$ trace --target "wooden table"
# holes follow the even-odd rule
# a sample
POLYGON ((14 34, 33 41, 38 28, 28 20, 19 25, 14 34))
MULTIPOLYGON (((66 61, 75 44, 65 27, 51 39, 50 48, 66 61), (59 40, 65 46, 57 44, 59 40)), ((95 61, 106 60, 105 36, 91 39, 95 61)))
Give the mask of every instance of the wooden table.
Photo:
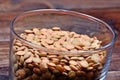
POLYGON ((120 10, 120 1, 118 0, 109 0, 111 1, 106 0, 102 0, 98 1, 94 0, 90 1, 91 0, 86 0, 85 2, 81 0, 82 1, 78 0, 59 0, 61 1, 53 0, 39 0, 41 1, 35 0, 0 0, 0 80, 8 80, 8 73, 9 67, 8 69, 9 63, 9 42, 10 36, 9 38, 10 28, 9 30, 11 20, 17 15, 25 11, 36 9, 49 8, 62 8, 76 11, 85 13, 96 17, 101 19, 105 21, 114 28, 117 34, 117 41, 116 41, 114 49, 111 63, 107 77, 107 80, 120 80, 120 45, 120 10))

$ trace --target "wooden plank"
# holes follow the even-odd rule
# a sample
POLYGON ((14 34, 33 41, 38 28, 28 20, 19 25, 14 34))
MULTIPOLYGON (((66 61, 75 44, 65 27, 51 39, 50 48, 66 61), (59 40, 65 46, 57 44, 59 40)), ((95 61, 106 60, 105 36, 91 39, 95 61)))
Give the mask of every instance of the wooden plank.
POLYGON ((96 0, 84 0, 86 1, 82 0, 6 0, 4 1, 0 1, 1 3, 0 7, 0 11, 19 11, 23 10, 21 11, 25 10, 23 11, 28 10, 36 9, 51 8, 57 8, 58 10, 58 8, 62 9, 60 8, 69 9, 94 9, 109 8, 119 8, 120 6, 120 1, 118 0, 98 0, 100 1, 96 0))
POLYGON ((92 16, 93 16, 98 18, 109 23, 110 21, 110 25, 112 22, 112 26, 116 28, 118 28, 116 29, 120 31, 120 8, 116 9, 118 8, 114 9, 102 9, 96 10, 98 9, 94 9, 90 10, 92 9, 84 10, 80 10, 78 9, 73 11, 81 12, 92 16))
POLYGON ((107 80, 120 80, 120 71, 109 71, 107 75, 107 80))
MULTIPOLYGON (((9 63, 9 42, 0 42, 0 46, 1 44, 0 49, 0 69, 4 69, 6 67, 8 67, 9 63)), ((1 74, 1 70, 0 71, 1 74)))

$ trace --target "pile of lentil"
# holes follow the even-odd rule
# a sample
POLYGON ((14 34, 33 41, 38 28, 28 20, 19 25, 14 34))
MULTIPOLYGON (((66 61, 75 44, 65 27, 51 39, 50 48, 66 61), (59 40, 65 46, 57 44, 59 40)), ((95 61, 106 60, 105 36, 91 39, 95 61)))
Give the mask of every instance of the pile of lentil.
MULTIPOLYGON (((106 55, 106 51, 102 51, 89 55, 63 55, 55 53, 47 52, 43 50, 39 50, 35 48, 33 48, 27 45, 23 42, 18 39, 15 39, 14 41, 14 45, 13 49, 14 53, 13 57, 14 59, 14 71, 15 75, 14 80, 95 80, 95 78, 96 78, 103 67, 106 55)), ((87 35, 79 34, 74 32, 66 31, 61 30, 60 27, 54 27, 50 29, 42 28, 43 29, 38 28, 35 28, 27 30, 20 34, 20 37, 30 42, 45 48, 48 49, 54 50, 58 50, 72 52, 84 50, 92 50, 100 48, 102 42, 95 37, 92 37, 92 38, 87 35)))

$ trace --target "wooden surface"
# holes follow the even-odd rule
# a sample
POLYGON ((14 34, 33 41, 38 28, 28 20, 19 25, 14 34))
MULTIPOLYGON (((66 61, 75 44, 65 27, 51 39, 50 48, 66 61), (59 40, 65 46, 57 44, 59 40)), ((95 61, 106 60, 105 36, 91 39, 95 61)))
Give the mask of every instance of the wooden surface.
POLYGON ((9 35, 10 28, 9 30, 11 20, 17 15, 25 11, 36 9, 49 8, 62 8, 76 11, 85 13, 96 17, 101 19, 105 21, 113 27, 115 28, 117 35, 117 41, 116 41, 114 49, 111 63, 107 77, 107 80, 120 80, 120 45, 120 10, 120 1, 118 0, 99 0, 101 1, 95 0, 86 0, 85 2, 81 0, 59 0, 61 1, 53 0, 18 0, 0 0, 0 80, 8 80, 8 73, 9 67, 8 69, 9 63, 9 38, 10 40, 9 35))

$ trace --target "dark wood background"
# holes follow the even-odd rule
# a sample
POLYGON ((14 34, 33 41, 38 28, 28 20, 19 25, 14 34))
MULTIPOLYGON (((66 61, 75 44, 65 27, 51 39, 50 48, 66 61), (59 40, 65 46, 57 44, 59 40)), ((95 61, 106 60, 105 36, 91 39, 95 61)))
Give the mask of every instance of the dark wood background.
POLYGON ((120 45, 120 10, 120 0, 0 0, 0 80, 8 80, 9 60, 9 43, 10 39, 9 35, 10 31, 10 23, 13 19, 14 17, 23 12, 26 11, 37 9, 55 8, 58 9, 64 9, 76 11, 88 14, 96 17, 103 20, 113 27, 115 30, 117 34, 117 41, 116 41, 114 49, 111 63, 107 77, 107 80, 120 80, 120 45))

